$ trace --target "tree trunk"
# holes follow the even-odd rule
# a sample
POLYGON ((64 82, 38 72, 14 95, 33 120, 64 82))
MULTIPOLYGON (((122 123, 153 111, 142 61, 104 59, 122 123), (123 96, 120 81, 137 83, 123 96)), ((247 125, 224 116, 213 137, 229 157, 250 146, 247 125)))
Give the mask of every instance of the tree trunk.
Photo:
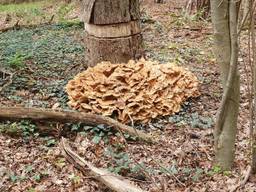
POLYGON ((102 61, 109 61, 113 63, 117 63, 126 62, 132 59, 138 59, 142 54, 142 38, 140 24, 139 20, 140 16, 139 4, 139 0, 84 0, 83 6, 84 8, 84 14, 83 19, 85 23, 85 27, 86 37, 85 36, 86 53, 88 57, 88 65, 93 66, 102 61))
POLYGON ((248 17, 244 16, 244 17, 248 22, 246 23, 250 23, 249 34, 250 42, 248 46, 251 53, 249 58, 249 62, 250 66, 252 66, 252 84, 251 92, 252 94, 250 100, 251 98, 250 105, 250 113, 251 117, 250 124, 250 136, 251 142, 250 140, 251 148, 251 172, 252 174, 256 174, 256 122, 255 118, 256 112, 256 51, 255 34, 255 30, 254 9, 254 2, 251 0, 245 0, 247 1, 243 3, 245 3, 248 10, 244 13, 248 14, 248 17))
POLYGON ((211 0, 212 18, 213 26, 214 30, 215 44, 215 55, 220 66, 221 70, 221 75, 223 87, 224 92, 221 104, 217 117, 216 126, 214 132, 216 162, 216 164, 225 170, 229 170, 233 163, 234 159, 235 145, 235 141, 237 126, 237 122, 239 106, 239 100, 240 86, 239 75, 237 67, 238 58, 237 27, 237 9, 235 0, 211 0))

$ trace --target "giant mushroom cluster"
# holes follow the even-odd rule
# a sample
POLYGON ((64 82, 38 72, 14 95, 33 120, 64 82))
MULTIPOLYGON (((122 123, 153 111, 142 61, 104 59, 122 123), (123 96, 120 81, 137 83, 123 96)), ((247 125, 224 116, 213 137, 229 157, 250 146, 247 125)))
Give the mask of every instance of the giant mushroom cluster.
POLYGON ((68 104, 73 108, 85 112, 89 112, 99 114, 106 116, 116 116, 117 119, 126 124, 129 120, 147 122, 159 116, 164 116, 176 113, 181 109, 181 106, 184 101, 191 97, 195 97, 199 95, 198 86, 199 83, 197 78, 189 70, 171 63, 161 64, 150 61, 146 61, 142 59, 142 60, 136 62, 132 60, 127 63, 115 64, 108 62, 103 62, 98 64, 94 67, 90 67, 85 71, 79 74, 72 80, 68 82, 66 88, 69 98, 68 104))

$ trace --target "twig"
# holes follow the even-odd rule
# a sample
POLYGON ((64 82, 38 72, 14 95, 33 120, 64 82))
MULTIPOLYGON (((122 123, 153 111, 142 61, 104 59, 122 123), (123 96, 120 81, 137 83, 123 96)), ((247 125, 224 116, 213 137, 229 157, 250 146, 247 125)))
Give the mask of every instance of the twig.
POLYGON ((48 20, 48 24, 51 24, 55 16, 56 15, 52 15, 49 21, 48 20))
POLYGON ((232 189, 231 188, 230 192, 234 192, 238 190, 239 188, 243 188, 249 179, 252 171, 252 167, 250 166, 245 174, 244 178, 241 183, 240 183, 232 189))
MULTIPOLYGON (((0 94, 7 86, 11 85, 13 81, 13 77, 16 72, 15 73, 11 73, 9 74, 10 76, 8 82, 6 83, 1 87, 0 88, 0 94)), ((4 73, 4 72, 3 71, 3 73, 4 73)))

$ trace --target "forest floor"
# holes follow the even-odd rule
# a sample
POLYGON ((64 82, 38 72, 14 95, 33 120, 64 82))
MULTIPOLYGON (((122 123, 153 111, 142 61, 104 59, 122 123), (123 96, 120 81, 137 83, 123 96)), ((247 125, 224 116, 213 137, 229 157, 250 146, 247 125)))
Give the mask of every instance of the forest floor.
MULTIPOLYGON (((201 94, 198 98, 187 101, 179 113, 168 117, 159 118, 148 124, 137 124, 136 127, 158 136, 158 143, 150 145, 128 139, 128 147, 121 136, 101 126, 91 127, 78 124, 45 124, 25 121, 17 122, 0 122, 0 191, 24 191, 28 192, 41 191, 108 191, 103 185, 88 176, 84 175, 67 162, 61 153, 59 146, 60 137, 64 135, 73 143, 72 145, 81 156, 91 162, 96 166, 106 168, 127 178, 143 189, 152 191, 229 191, 241 180, 248 164, 248 102, 245 84, 246 80, 246 74, 241 66, 241 79, 242 83, 241 100, 241 111, 239 117, 239 128, 236 146, 237 146, 234 168, 231 172, 223 171, 217 166, 213 166, 213 134, 214 118, 220 102, 222 90, 220 86, 219 71, 212 52, 213 44, 211 23, 201 19, 200 12, 189 16, 181 9, 185 6, 179 1, 168 1, 163 4, 156 4, 151 0, 144 0, 141 7, 142 11, 142 24, 146 58, 164 63, 171 62, 186 67, 196 75, 200 82, 200 90, 201 94), (36 131, 37 126, 52 127, 55 131, 52 135, 48 136, 39 135, 36 131), (71 128, 69 132, 65 135, 66 128, 71 128)), ((68 5, 49 2, 47 3, 30 3, 25 13, 20 10, 27 6, 22 5, 5 7, 0 5, 0 27, 13 26, 19 20, 19 24, 34 25, 0 33, 0 87, 5 84, 4 75, 13 74, 12 82, 0 92, 0 106, 19 106, 68 109, 67 103, 68 99, 64 89, 67 82, 80 72, 86 69, 86 58, 84 54, 83 25, 77 20, 79 12, 75 4, 68 5), (31 20, 31 15, 36 14, 36 19, 31 20), (51 15, 56 15, 53 20, 51 15)), ((256 191, 255 179, 253 176, 241 191, 256 191)), ((247 58, 243 47, 240 61, 247 58)), ((242 38, 243 45, 246 40, 242 38)))

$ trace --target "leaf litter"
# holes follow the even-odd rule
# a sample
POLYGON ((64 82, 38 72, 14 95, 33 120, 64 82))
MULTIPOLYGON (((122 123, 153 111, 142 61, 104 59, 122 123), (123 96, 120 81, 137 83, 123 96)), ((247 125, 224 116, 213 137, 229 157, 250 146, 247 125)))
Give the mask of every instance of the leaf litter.
MULTIPOLYGON (((210 31, 210 23, 204 22, 201 30, 189 30, 201 25, 201 21, 193 21, 188 24, 179 12, 183 2, 168 1, 164 4, 155 4, 151 1, 144 0, 142 4, 146 17, 143 21, 143 33, 145 40, 146 55, 149 59, 165 63, 173 62, 186 67, 196 75, 200 82, 199 88, 201 95, 195 99, 190 99, 182 106, 181 111, 174 116, 165 118, 159 117, 147 123, 134 125, 138 128, 151 131, 153 135, 160 139, 156 145, 146 145, 142 143, 135 143, 130 137, 126 146, 123 137, 116 133, 108 132, 102 133, 101 128, 81 126, 83 131, 76 134, 71 132, 67 137, 73 142, 72 146, 78 151, 80 155, 92 162, 95 166, 107 168, 132 180, 142 188, 151 191, 229 191, 241 178, 241 173, 246 170, 248 163, 246 159, 248 131, 247 122, 248 115, 246 89, 242 89, 242 112, 239 117, 239 135, 237 139, 236 161, 232 172, 223 172, 217 167, 212 165, 213 155, 212 148, 213 144, 212 125, 208 119, 212 119, 216 113, 221 97, 221 88, 218 81, 219 77, 218 67, 212 57, 212 39, 210 31)), ((84 176, 65 160, 61 154, 58 145, 58 138, 50 138, 32 135, 21 138, 16 138, 0 133, 0 191, 106 191, 105 187, 88 176, 84 176)), ((67 82, 66 75, 70 79, 82 69, 80 65, 85 61, 81 59, 82 53, 76 54, 70 53, 69 60, 75 64, 70 66, 71 74, 63 71, 66 61, 64 52, 58 53, 62 46, 45 41, 37 49, 38 53, 24 62, 27 68, 20 73, 16 80, 1 93, 0 101, 1 105, 25 105, 45 107, 54 106, 58 101, 63 107, 67 100, 67 95, 59 88, 65 86, 67 82), (48 45, 54 45, 55 49, 48 52, 43 48, 48 45), (57 61, 61 61, 61 67, 53 66, 57 61), (41 74, 43 74, 43 78, 36 77, 41 74), (32 97, 35 103, 30 103, 32 97), (36 82, 31 81, 31 76, 36 82), (50 56, 44 57, 44 53, 50 56)), ((16 35, 21 38, 1 39, 0 46, 7 47, 3 42, 12 39, 16 45, 23 45, 16 43, 20 39, 25 39, 30 35, 22 35, 23 31, 28 34, 34 29, 22 30, 2 33, 2 37, 7 34, 16 35)), ((59 26, 47 27, 47 32, 54 30, 73 37, 75 33, 70 33, 59 26)), ((251 179, 241 191, 255 191, 255 177, 251 179)), ((42 29, 37 28, 35 32, 34 41, 41 38, 42 29)), ((1 64, 5 64, 9 60, 6 53, 0 60, 1 64)), ((9 49, 1 49, 9 52, 15 57, 16 47, 9 49)), ((241 68, 241 78, 244 83, 246 74, 241 68)), ((33 42, 29 41, 22 50, 29 50, 29 45, 33 42)), ((246 61, 246 50, 244 48, 242 56, 246 61)), ((81 33, 82 29, 74 29, 81 33)), ((247 42, 246 37, 242 41, 247 42)))

